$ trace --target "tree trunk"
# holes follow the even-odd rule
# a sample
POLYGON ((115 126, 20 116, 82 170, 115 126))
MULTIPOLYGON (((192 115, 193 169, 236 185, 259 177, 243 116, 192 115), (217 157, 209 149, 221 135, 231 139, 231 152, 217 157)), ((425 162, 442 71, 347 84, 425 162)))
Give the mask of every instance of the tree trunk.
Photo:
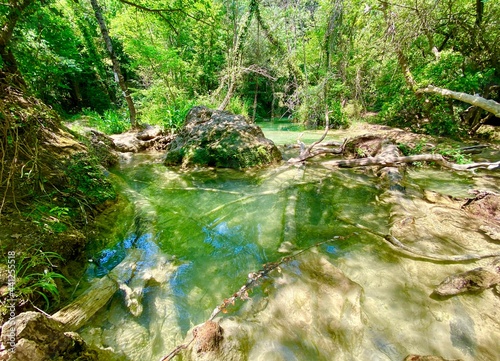
MULTIPOLYGON (((270 44, 277 48, 281 54, 287 54, 288 52, 281 42, 272 34, 268 25, 264 21, 261 15, 259 5, 259 0, 252 0, 250 4, 251 8, 255 11, 256 18, 270 44)), ((285 59, 287 67, 290 73, 294 77, 295 87, 297 88, 304 84, 304 75, 297 65, 291 60, 289 56, 286 56, 285 59)))
POLYGON ((115 79, 119 85, 121 89, 129 110, 130 120, 132 128, 137 128, 136 113, 134 104, 131 96, 120 69, 120 65, 115 53, 113 47, 106 24, 103 17, 101 9, 96 0, 90 0, 93 9, 97 20, 110 57, 112 62, 115 79))
POLYGON ((465 93, 452 91, 447 89, 437 87, 430 85, 424 88, 417 90, 417 93, 432 93, 440 95, 444 97, 453 99, 457 100, 476 106, 493 114, 498 117, 500 117, 500 103, 490 99, 486 99, 480 96, 476 95, 472 95, 465 93))
POLYGON ((413 90, 416 88, 416 84, 410 69, 407 58, 403 50, 403 46, 400 39, 397 38, 396 25, 394 20, 395 14, 389 10, 389 4, 386 0, 381 2, 381 7, 384 17, 387 26, 386 35, 392 39, 392 44, 394 47, 396 53, 399 66, 403 74, 406 83, 409 89, 413 90))
MULTIPOLYGON (((235 92, 237 84, 240 80, 241 76, 241 55, 243 47, 243 43, 247 35, 249 27, 251 23, 254 13, 254 8, 251 6, 247 17, 242 19, 243 24, 239 31, 237 32, 232 51, 230 51, 229 55, 228 66, 230 73, 228 79, 228 90, 222 102, 217 109, 223 111, 229 104, 231 99, 235 92)), ((223 82, 220 83, 223 85, 223 82)))
POLYGON ((253 107, 252 122, 255 122, 256 116, 257 107, 258 103, 257 101, 258 97, 259 87, 258 79, 257 77, 256 84, 254 98, 253 107))
POLYGON ((26 85, 18 69, 16 60, 10 47, 11 42, 14 29, 23 13, 35 0, 25 0, 20 2, 16 1, 9 1, 8 5, 10 10, 6 16, 6 19, 4 23, 0 25, 0 56, 2 60, 2 68, 0 72, 0 81, 5 81, 7 77, 12 78, 7 81, 12 82, 14 86, 24 89, 26 85))

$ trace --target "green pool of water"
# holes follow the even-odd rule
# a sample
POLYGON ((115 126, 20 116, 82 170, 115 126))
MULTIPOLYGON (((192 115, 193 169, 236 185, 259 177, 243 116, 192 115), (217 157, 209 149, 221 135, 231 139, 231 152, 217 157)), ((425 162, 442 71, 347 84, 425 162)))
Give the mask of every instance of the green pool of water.
MULTIPOLYGON (((242 171, 214 169, 184 170, 166 167, 153 157, 139 155, 113 171, 113 176, 134 209, 133 213, 124 212, 125 219, 113 218, 120 231, 114 232, 106 247, 94 250, 95 263, 88 271, 89 279, 102 276, 122 260, 131 248, 142 249, 146 256, 137 265, 136 273, 146 274, 150 268, 163 275, 164 280, 152 279, 143 285, 141 300, 144 310, 139 316, 131 315, 121 292, 117 293, 106 308, 98 312, 80 332, 89 343, 113 350, 121 360, 158 360, 182 342, 188 330, 207 319, 215 307, 245 284, 249 273, 261 269, 264 264, 335 237, 345 237, 314 248, 310 251, 338 268, 362 288, 362 317, 354 338, 336 338, 333 325, 320 328, 312 319, 306 335, 294 338, 273 335, 291 331, 286 323, 287 313, 272 318, 264 326, 257 317, 248 331, 251 335, 240 352, 246 359, 349 360, 402 360, 407 353, 436 354, 468 360, 485 360, 500 349, 477 334, 481 317, 476 306, 492 303, 489 293, 479 299, 461 298, 440 302, 428 298, 433 286, 440 281, 438 275, 448 273, 447 265, 426 263, 397 255, 379 238, 354 225, 358 224, 382 235, 391 228, 390 206, 379 199, 387 191, 375 177, 360 170, 340 169, 333 171, 314 164, 305 167, 276 166, 271 168, 242 171), (342 354, 331 355, 334 342, 342 344, 342 354), (269 349, 277 349, 275 358, 268 358, 269 349)), ((406 186, 415 193, 427 188, 451 195, 463 195, 475 184, 470 177, 424 170, 411 172, 406 186)), ((251 308, 262 303, 254 301, 235 305, 226 317, 250 318, 263 310, 251 308)), ((270 124, 265 133, 279 143, 288 142, 298 135, 296 128, 289 131, 270 124)), ((316 292, 309 297, 318 302, 305 306, 319 309, 324 286, 319 284, 303 292, 316 292)), ((254 290, 253 298, 264 300, 268 297, 265 285, 254 290)), ((301 281, 298 262, 287 269, 301 281)), ((450 270, 461 270, 462 266, 451 265, 450 270)), ((314 277, 302 280, 315 285, 314 277)), ((268 281, 279 283, 279 274, 268 281)), ((318 131, 308 135, 317 140, 318 131)))

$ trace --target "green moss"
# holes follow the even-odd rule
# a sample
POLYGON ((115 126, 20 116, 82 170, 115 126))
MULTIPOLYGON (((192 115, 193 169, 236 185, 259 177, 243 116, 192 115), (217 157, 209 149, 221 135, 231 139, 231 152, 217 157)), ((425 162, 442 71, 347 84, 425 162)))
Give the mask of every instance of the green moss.
POLYGON ((164 160, 164 164, 168 166, 173 166, 178 165, 182 163, 183 155, 182 149, 181 151, 177 149, 167 152, 164 160))

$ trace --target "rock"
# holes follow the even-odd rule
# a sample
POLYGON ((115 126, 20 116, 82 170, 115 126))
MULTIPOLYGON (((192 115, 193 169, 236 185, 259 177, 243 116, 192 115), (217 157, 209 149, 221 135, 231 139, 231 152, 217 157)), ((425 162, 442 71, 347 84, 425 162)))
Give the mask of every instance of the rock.
POLYGON ((479 292, 499 284, 500 282, 500 259, 496 259, 491 266, 481 267, 465 272, 453 275, 448 277, 434 290, 434 294, 441 296, 450 296, 468 292, 479 292))
POLYGON ((90 361, 98 359, 97 352, 88 348, 82 338, 77 334, 73 332, 64 332, 63 325, 54 320, 47 318, 43 314, 35 312, 26 312, 18 315, 4 324, 2 328, 1 341, 6 351, 0 352, 0 360, 19 361, 25 361, 70 360, 75 360, 77 359, 90 361))
POLYGON ((8 268, 6 264, 0 264, 0 286, 5 285, 8 283, 8 268))
POLYGON ((152 140, 153 139, 162 135, 163 131, 162 131, 161 127, 157 126, 145 125, 145 129, 136 134, 137 139, 144 141, 152 140))
POLYGON ((436 356, 432 356, 428 355, 424 356, 416 355, 407 355, 409 356, 405 357, 404 361, 462 361, 459 359, 455 359, 451 360, 442 358, 443 357, 436 356))
POLYGON ((201 106, 195 106, 187 115, 185 124, 167 149, 165 160, 165 165, 181 165, 185 167, 196 165, 221 167, 226 168, 244 168, 267 164, 281 159, 281 154, 273 142, 265 137, 261 129, 256 125, 249 122, 245 117, 222 111, 214 110, 201 106))
POLYGON ((500 195, 490 191, 480 190, 472 190, 468 193, 474 194, 474 198, 469 198, 462 206, 462 208, 475 217, 482 219, 486 224, 482 227, 479 228, 494 240, 499 240, 500 214, 500 195))
POLYGON ((124 133, 113 135, 111 137, 117 150, 117 151, 125 153, 129 152, 136 153, 140 151, 145 150, 146 148, 145 142, 137 138, 137 133, 134 131, 130 131, 124 133))
POLYGON ((157 150, 165 150, 173 138, 171 135, 163 135, 163 132, 160 127, 147 125, 145 129, 139 132, 132 130, 121 134, 117 134, 110 136, 117 151, 124 153, 136 153, 142 151, 154 149, 157 150))
POLYGON ((193 330, 193 336, 195 336, 195 346, 193 347, 194 351, 198 353, 205 352, 217 353, 219 350, 219 346, 223 338, 223 330, 217 322, 211 321, 209 320, 202 325, 193 330))
POLYGON ((98 157, 99 163, 105 167, 110 167, 117 164, 119 159, 114 142, 110 137, 103 133, 93 129, 91 129, 88 135, 93 153, 98 157))
POLYGON ((269 280, 262 280, 265 296, 261 297, 258 292, 253 293, 238 310, 237 315, 221 317, 220 324, 213 322, 196 328, 185 337, 186 344, 196 335, 195 339, 182 354, 182 359, 186 361, 199 361, 218 360, 233 361, 256 360, 302 360, 329 359, 333 354, 336 361, 362 359, 364 331, 364 317, 361 309, 362 287, 350 279, 324 257, 317 254, 304 254, 287 264, 280 266, 281 272, 274 272, 269 280), (199 341, 200 331, 205 336, 199 341), (317 348, 310 347, 317 344, 317 348))
POLYGON ((500 227, 496 226, 488 225, 481 225, 480 227, 479 225, 479 230, 483 232, 493 240, 496 241, 500 241, 500 227))

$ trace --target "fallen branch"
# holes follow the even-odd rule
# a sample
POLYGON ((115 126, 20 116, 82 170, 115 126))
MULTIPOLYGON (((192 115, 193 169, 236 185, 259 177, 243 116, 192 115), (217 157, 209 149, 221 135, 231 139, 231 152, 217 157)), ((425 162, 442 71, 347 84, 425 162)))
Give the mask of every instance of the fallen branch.
POLYGON ((444 255, 430 255, 411 248, 405 245, 395 237, 393 235, 380 233, 360 224, 351 222, 341 218, 337 218, 345 223, 368 232, 384 240, 391 248, 399 253, 411 258, 431 262, 452 262, 456 263, 467 262, 489 258, 498 257, 500 256, 500 252, 496 253, 475 254, 455 255, 448 256, 444 255))
POLYGON ((120 287, 120 284, 128 282, 132 276, 136 263, 140 261, 143 256, 143 252, 135 249, 130 252, 128 256, 108 274, 101 278, 69 305, 60 310, 50 317, 65 325, 66 330, 75 331, 81 327, 98 311, 107 303, 120 287))
POLYGON ((321 164, 326 166, 337 167, 349 167, 372 166, 396 166, 404 163, 423 162, 434 162, 444 167, 459 171, 479 169, 480 168, 484 168, 490 170, 495 170, 500 169, 500 161, 491 163, 487 162, 463 164, 457 164, 449 162, 441 154, 422 154, 418 155, 395 157, 371 157, 347 160, 338 160, 326 161, 321 164))
MULTIPOLYGON (((329 242, 346 239, 345 237, 337 236, 335 238, 320 242, 301 250, 292 255, 283 257, 277 262, 266 263, 260 271, 249 273, 247 282, 236 292, 230 297, 226 299, 214 309, 210 317, 204 323, 211 321, 220 313, 227 313, 227 306, 235 304, 236 300, 240 299, 243 301, 250 299, 247 293, 272 271, 279 268, 283 264, 288 262, 305 252, 313 248, 329 242)), ((169 354, 161 359, 161 361, 167 361, 171 360, 183 350, 188 348, 191 343, 196 339, 198 333, 194 332, 191 340, 174 348, 169 354)))
POLYGON ((321 148, 314 152, 313 153, 313 149, 322 142, 326 137, 328 133, 329 129, 329 113, 328 109, 325 113, 325 130, 320 139, 314 142, 307 147, 304 143, 298 140, 298 146, 301 150, 301 151, 298 157, 289 159, 287 163, 297 163, 302 162, 306 160, 321 154, 342 154, 344 150, 345 145, 347 141, 347 138, 338 149, 333 149, 321 148))

